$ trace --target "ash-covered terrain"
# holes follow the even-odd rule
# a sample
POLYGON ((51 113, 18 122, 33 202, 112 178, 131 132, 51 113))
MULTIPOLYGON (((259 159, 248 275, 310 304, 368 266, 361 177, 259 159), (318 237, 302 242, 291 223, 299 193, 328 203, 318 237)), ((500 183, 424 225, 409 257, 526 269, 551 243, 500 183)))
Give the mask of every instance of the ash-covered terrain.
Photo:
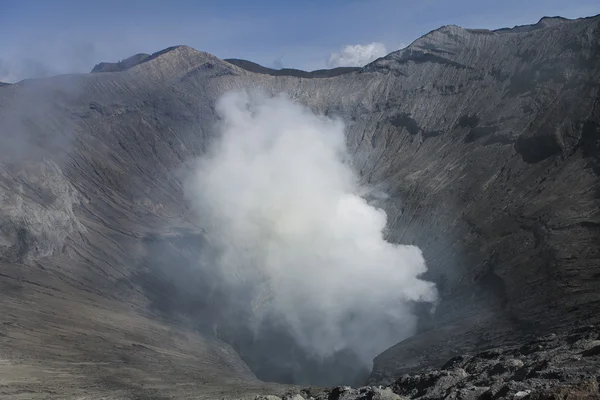
POLYGON ((93 73, 22 81, 0 89, 0 398, 249 398, 293 392, 304 397, 353 398, 433 398, 594 398, 597 394, 597 330, 586 328, 600 319, 600 16, 582 19, 544 18, 534 25, 491 31, 445 26, 360 69, 277 73, 243 60, 225 61, 183 45, 95 67, 93 73), (338 389, 300 392, 304 386, 367 385, 372 389, 338 389))

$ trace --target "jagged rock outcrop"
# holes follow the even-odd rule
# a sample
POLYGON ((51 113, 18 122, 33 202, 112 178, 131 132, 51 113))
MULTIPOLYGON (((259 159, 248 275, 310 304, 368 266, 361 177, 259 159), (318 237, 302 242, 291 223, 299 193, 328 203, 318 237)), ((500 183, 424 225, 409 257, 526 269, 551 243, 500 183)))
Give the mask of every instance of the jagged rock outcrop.
POLYGON ((86 233, 85 227, 77 220, 73 208, 81 202, 82 197, 63 175, 59 167, 51 160, 18 166, 2 165, 0 172, 0 205, 2 212, 0 219, 0 259, 7 262, 19 262, 24 263, 38 258, 51 256, 55 252, 61 250, 67 236, 86 233))
MULTIPOLYGON (((492 32, 445 26, 358 71, 317 79, 256 73, 185 46, 174 47, 99 73, 30 80, 0 88, 1 176, 0 242, 0 349, 0 395, 29 394, 31 398, 65 397, 99 392, 106 397, 240 397, 266 393, 283 394, 285 388, 260 384, 237 353, 257 371, 266 358, 250 352, 258 346, 239 339, 232 323, 213 317, 202 319, 212 303, 197 287, 211 283, 188 262, 194 255, 191 243, 201 243, 203 230, 190 223, 178 173, 182 164, 203 152, 214 136, 214 100, 229 90, 260 87, 268 93, 286 92, 318 113, 341 116, 346 122, 353 161, 364 180, 391 195, 382 205, 389 214, 389 239, 395 242, 417 244, 423 251, 429 267, 427 278, 436 281, 442 295, 434 313, 422 309, 419 333, 377 356, 369 384, 393 382, 403 374, 431 366, 440 368, 448 358, 493 346, 517 344, 533 336, 598 322, 600 246, 600 16, 580 20, 543 19, 536 25, 492 32), (181 256, 169 275, 152 263, 168 251, 181 256)), ((272 349, 272 358, 287 358, 294 345, 272 349)))

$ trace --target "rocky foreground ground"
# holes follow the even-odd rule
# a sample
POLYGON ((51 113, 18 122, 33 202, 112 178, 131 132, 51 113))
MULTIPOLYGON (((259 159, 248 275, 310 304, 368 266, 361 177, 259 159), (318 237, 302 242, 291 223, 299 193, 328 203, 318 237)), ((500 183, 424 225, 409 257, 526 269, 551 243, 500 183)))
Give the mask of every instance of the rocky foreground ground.
MULTIPOLYGON (((324 400, 392 400, 396 399, 445 400, 485 400, 508 399, 551 400, 600 399, 600 326, 588 326, 573 330, 561 335, 552 334, 538 338, 521 346, 491 349, 474 355, 458 356, 449 360, 442 368, 428 370, 418 374, 404 375, 386 386, 368 386, 359 388, 339 387, 327 390, 319 389, 305 389, 300 392, 286 395, 282 399, 299 400, 305 399, 324 400)), ((262 400, 276 400, 281 398, 276 396, 262 396, 256 398, 262 400)))

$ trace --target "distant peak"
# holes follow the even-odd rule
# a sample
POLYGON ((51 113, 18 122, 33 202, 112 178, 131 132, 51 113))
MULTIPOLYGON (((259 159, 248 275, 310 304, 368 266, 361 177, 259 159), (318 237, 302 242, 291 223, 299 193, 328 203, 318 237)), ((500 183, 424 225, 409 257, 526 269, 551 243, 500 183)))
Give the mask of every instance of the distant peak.
POLYGON ((442 32, 461 31, 466 31, 466 29, 460 26, 454 24, 450 24, 448 25, 444 25, 439 28, 432 31, 430 33, 438 31, 442 32))
POLYGON ((548 16, 544 16, 537 22, 540 23, 541 23, 545 21, 558 22, 564 22, 569 21, 569 19, 559 16, 550 17, 548 16))
POLYGON ((509 34, 525 34, 533 31, 545 29, 561 29, 572 22, 588 19, 599 19, 600 15, 592 17, 582 18, 575 20, 559 17, 543 17, 536 24, 518 26, 494 30, 482 29, 468 29, 455 25, 445 25, 429 32, 412 42, 409 46, 391 53, 369 64, 361 70, 365 72, 390 71, 400 75, 405 75, 404 65, 427 63, 441 64, 460 69, 470 67, 464 60, 469 59, 462 56, 464 49, 480 48, 502 36, 509 34))
POLYGON ((483 34, 504 33, 509 32, 513 33, 526 32, 572 21, 573 20, 558 16, 548 17, 550 16, 544 16, 535 24, 520 25, 509 28, 502 28, 493 30, 477 28, 465 28, 455 25, 445 25, 426 34, 416 41, 436 33, 455 34, 483 34))
POLYGON ((341 75, 360 70, 360 67, 341 67, 330 69, 324 69, 312 71, 305 71, 291 68, 275 69, 265 67, 250 61, 239 59, 225 59, 224 61, 250 72, 270 75, 275 76, 290 76, 304 78, 327 78, 341 75))
POLYGON ((515 33, 528 32, 544 28, 555 25, 573 21, 573 20, 558 16, 550 17, 546 16, 541 18, 538 22, 534 24, 522 25, 518 25, 511 28, 503 28, 494 30, 494 32, 503 33, 515 33))
POLYGON ((142 74, 146 77, 152 77, 160 79, 167 79, 180 77, 194 70, 203 70, 210 74, 234 74, 242 72, 242 70, 230 64, 223 61, 208 53, 202 52, 185 45, 178 45, 169 47, 151 54, 140 53, 118 62, 97 64, 91 72, 95 73, 112 72, 122 72, 127 71, 137 75, 142 74))
POLYGON ((193 54, 195 53, 200 54, 202 53, 188 46, 182 45, 172 46, 154 53, 153 54, 139 53, 128 58, 117 62, 102 62, 94 66, 91 72, 93 73, 108 72, 115 72, 124 71, 143 63, 162 56, 171 54, 172 55, 183 53, 187 55, 193 54))
POLYGON ((175 45, 177 46, 172 46, 156 52, 151 55, 149 59, 157 58, 157 57, 169 54, 187 53, 189 54, 193 53, 197 53, 200 54, 201 52, 191 47, 184 45, 175 45))
POLYGON ((93 73, 108 72, 113 72, 122 71, 126 70, 147 60, 151 55, 143 53, 139 53, 135 55, 117 62, 102 62, 94 66, 91 72, 93 73))

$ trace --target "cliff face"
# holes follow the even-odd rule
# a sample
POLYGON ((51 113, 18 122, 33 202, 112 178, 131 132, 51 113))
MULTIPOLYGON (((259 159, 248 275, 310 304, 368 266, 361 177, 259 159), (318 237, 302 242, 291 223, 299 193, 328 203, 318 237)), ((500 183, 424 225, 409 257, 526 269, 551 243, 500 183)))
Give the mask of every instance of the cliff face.
MULTIPOLYGON (((545 19, 533 26, 497 31, 469 30, 453 26, 443 27, 360 70, 324 79, 257 74, 184 46, 169 49, 104 73, 25 81, 0 88, 0 122, 4 147, 0 151, 0 238, 1 342, 7 364, 0 364, 0 371, 14 374, 2 393, 30 390, 43 398, 49 391, 109 387, 112 395, 166 393, 180 398, 197 393, 230 395, 259 392, 264 389, 227 343, 210 338, 209 325, 230 326, 196 289, 210 287, 203 272, 192 267, 196 244, 204 240, 200 228, 190 224, 178 172, 184 162, 202 153, 214 135, 214 101, 228 90, 259 87, 269 93, 284 92, 319 113, 341 116, 348 125, 348 144, 364 181, 385 190, 390 196, 383 205, 389 216, 389 240, 419 245, 430 269, 426 276, 437 283, 442 297, 433 314, 422 312, 419 333, 377 356, 370 383, 388 380, 411 370, 442 363, 453 355, 524 340, 528 335, 546 333, 576 324, 597 322, 600 254, 600 17, 579 20, 545 19), (180 257, 168 274, 156 265, 161 253, 180 257), (197 319, 212 312, 209 323, 197 324, 197 319), (24 379, 34 376, 39 384, 24 379)), ((215 293, 220 305, 228 294, 215 293)), ((232 343, 247 350, 253 345, 232 343)))
POLYGON ((376 134, 385 137, 382 167, 373 169, 372 179, 387 182, 397 190, 404 202, 393 237, 402 242, 414 240, 424 251, 433 275, 442 285, 443 299, 431 323, 435 328, 389 350, 376 359, 374 379, 390 370, 394 360, 401 360, 406 369, 415 355, 418 366, 427 356, 420 349, 424 345, 435 359, 442 353, 512 338, 519 339, 530 331, 555 329, 592 318, 598 304, 595 296, 598 259, 598 158, 597 141, 598 129, 598 19, 552 24, 523 32, 481 32, 447 26, 418 40, 406 50, 395 53, 366 67, 372 71, 387 71, 398 76, 397 82, 411 82, 410 88, 400 87, 395 102, 408 108, 376 134), (395 141, 411 139, 410 130, 414 132, 414 143, 408 147, 395 141), (394 122, 409 134, 400 140, 394 122), (388 155, 391 149, 403 155, 392 160, 388 155))

